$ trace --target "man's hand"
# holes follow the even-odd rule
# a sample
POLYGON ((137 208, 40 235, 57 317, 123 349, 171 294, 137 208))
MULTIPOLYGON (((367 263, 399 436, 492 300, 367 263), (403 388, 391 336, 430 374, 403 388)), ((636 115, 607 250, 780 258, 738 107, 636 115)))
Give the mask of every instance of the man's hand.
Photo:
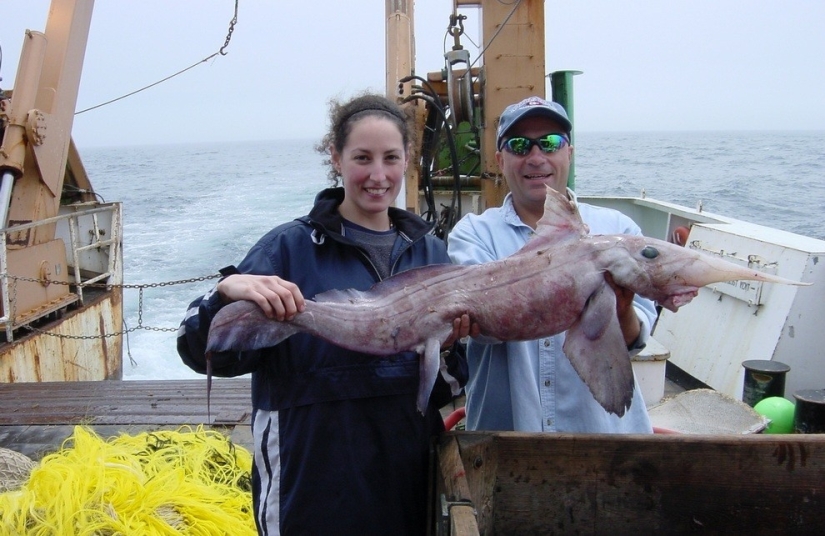
POLYGON ((480 328, 478 324, 471 322, 469 315, 465 313, 460 317, 455 319, 453 323, 453 330, 451 334, 442 346, 442 350, 448 349, 459 339, 469 336, 478 336, 480 333, 480 328))
POLYGON ((616 295, 617 309, 617 315, 624 338, 625 344, 629 346, 637 340, 640 334, 641 326, 640 322, 633 306, 633 301, 635 293, 616 284, 612 276, 609 272, 605 272, 605 279, 608 284, 614 291, 616 295))

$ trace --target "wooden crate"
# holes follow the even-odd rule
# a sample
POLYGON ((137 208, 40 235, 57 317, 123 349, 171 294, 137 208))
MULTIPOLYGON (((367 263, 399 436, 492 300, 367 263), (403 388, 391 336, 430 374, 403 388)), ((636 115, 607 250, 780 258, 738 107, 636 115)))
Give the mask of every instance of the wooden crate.
POLYGON ((457 535, 486 534, 528 535, 547 534, 671 534, 694 533, 725 534, 822 534, 825 529, 825 435, 754 435, 732 436, 661 435, 648 436, 449 432, 442 437, 436 449, 436 477, 432 499, 435 533, 457 535))

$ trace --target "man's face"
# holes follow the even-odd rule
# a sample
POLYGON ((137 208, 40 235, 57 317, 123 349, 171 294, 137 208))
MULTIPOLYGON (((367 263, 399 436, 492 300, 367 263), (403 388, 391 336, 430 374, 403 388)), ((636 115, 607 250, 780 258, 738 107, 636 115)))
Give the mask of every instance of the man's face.
MULTIPOLYGON (((573 148, 569 143, 555 152, 545 153, 537 146, 532 146, 526 155, 521 156, 510 153, 504 148, 496 153, 496 160, 506 180, 516 207, 525 206, 542 211, 546 193, 545 186, 550 186, 560 192, 565 192, 567 183, 573 148)), ((567 134, 562 126, 550 118, 538 116, 531 116, 521 120, 510 129, 505 140, 513 137, 520 136, 534 139, 549 134, 567 134)))

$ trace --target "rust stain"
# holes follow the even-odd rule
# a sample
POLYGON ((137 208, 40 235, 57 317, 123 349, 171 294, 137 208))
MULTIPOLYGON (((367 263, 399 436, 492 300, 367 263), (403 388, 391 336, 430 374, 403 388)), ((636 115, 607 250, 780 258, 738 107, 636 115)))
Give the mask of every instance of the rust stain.
MULTIPOLYGON (((108 346, 105 338, 100 338, 100 344, 102 349, 103 357, 103 367, 104 377, 107 378, 109 377, 109 365, 108 346)), ((102 313, 99 317, 99 334, 102 336, 106 334, 105 326, 105 322, 102 313)))
POLYGON ((800 459, 800 466, 806 468, 809 454, 806 445, 802 443, 798 443, 797 445, 799 449, 800 459))
POLYGON ((49 329, 55 336, 32 333, 17 338, 0 352, 3 361, 0 370, 0 382, 15 383, 66 381, 84 379, 95 380, 120 379, 121 368, 119 346, 121 341, 120 337, 75 340, 60 337, 60 335, 89 335, 106 334, 108 324, 120 325, 121 314, 116 305, 122 301, 122 295, 115 291, 95 299, 90 305, 67 313, 61 321, 49 329))
POLYGON ((33 368, 34 368, 33 372, 37 382, 41 382, 42 380, 41 368, 40 355, 35 346, 33 353, 33 368))
POLYGON ((797 460, 797 453, 793 444, 783 443, 779 443, 774 450, 773 455, 777 460, 777 465, 786 465, 787 470, 790 472, 795 471, 797 463, 804 468, 807 464, 808 452, 804 445, 799 444, 799 455, 797 460))

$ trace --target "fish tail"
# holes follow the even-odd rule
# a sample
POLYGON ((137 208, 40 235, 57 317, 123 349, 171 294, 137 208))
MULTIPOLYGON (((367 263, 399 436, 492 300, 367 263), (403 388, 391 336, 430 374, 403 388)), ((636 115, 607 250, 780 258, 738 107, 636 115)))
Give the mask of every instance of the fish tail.
POLYGON ((247 351, 274 346, 300 330, 299 328, 287 322, 282 322, 268 318, 264 313, 255 303, 247 301, 238 301, 230 304, 221 309, 213 319, 210 325, 206 352, 247 351))

